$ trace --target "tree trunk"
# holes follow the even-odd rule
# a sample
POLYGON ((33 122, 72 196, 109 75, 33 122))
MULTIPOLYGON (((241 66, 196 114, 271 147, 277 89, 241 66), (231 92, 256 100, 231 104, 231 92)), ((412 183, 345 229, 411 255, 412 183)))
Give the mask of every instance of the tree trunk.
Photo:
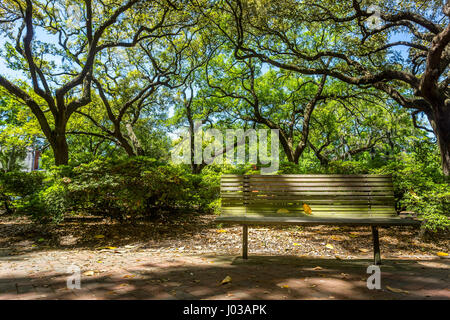
POLYGON ((128 132, 128 136, 129 136, 133 146, 136 151, 135 150, 136 155, 140 156, 144 156, 145 154, 141 144, 135 133, 133 128, 131 124, 127 122, 126 127, 126 128, 128 132))
POLYGON ((116 133, 116 137, 119 142, 120 146, 124 149, 128 156, 132 157, 137 155, 134 150, 132 146, 128 141, 128 140, 123 137, 121 133, 117 134, 116 133))
POLYGON ((448 179, 450 176, 450 107, 445 105, 437 109, 435 106, 431 112, 427 114, 428 119, 432 127, 434 132, 437 139, 437 143, 439 147, 441 156, 441 161, 442 169, 444 174, 448 179))
POLYGON ((68 163, 69 155, 69 151, 65 133, 59 133, 61 134, 57 134, 51 143, 51 145, 54 155, 55 161, 55 165, 59 166, 60 165, 67 165, 68 163))

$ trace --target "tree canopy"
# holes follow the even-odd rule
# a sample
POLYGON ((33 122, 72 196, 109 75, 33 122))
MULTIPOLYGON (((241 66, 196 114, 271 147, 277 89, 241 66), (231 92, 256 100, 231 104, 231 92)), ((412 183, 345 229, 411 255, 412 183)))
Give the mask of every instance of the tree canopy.
MULTIPOLYGON (((195 120, 199 120, 211 128, 266 128, 278 130, 283 160, 297 164, 310 158, 324 166, 334 161, 354 159, 369 154, 374 157, 382 152, 388 158, 399 152, 410 152, 412 140, 435 140, 440 153, 442 173, 447 177, 450 173, 450 132, 449 79, 450 4, 439 1, 360 1, 296 0, 144 1, 7 0, 0 4, 2 41, 0 78, 3 145, 40 145, 48 159, 57 165, 90 161, 97 157, 134 156, 146 155, 167 160, 176 129, 186 126, 193 132, 195 120), (14 79, 6 70, 22 75, 14 79)), ((204 165, 192 164, 193 172, 200 172, 204 165)))

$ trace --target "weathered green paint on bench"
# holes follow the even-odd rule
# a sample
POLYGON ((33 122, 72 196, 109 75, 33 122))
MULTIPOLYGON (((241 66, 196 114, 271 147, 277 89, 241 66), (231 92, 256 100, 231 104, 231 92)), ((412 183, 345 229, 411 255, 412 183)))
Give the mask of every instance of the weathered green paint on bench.
POLYGON ((420 221, 409 219, 399 218, 396 212, 392 180, 390 176, 384 175, 247 175, 224 175, 221 179, 221 197, 222 201, 221 214, 216 220, 225 223, 235 223, 244 225, 243 244, 243 256, 247 257, 247 225, 262 224, 336 225, 371 226, 374 239, 374 256, 376 265, 381 263, 378 242, 378 231, 377 226, 420 226, 420 221), (304 213, 303 204, 307 205, 313 210, 311 214, 304 213))

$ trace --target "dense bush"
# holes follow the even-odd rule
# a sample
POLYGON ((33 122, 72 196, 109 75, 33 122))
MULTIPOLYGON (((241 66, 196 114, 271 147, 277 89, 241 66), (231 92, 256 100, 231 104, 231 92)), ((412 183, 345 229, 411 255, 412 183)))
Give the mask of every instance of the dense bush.
POLYGON ((185 167, 162 164, 153 159, 141 157, 135 157, 122 160, 96 161, 81 165, 73 169, 72 177, 66 179, 69 203, 74 211, 107 216, 121 220, 143 216, 154 216, 164 211, 169 211, 194 208, 199 209, 207 209, 213 197, 212 193, 208 194, 209 189, 203 181, 202 176, 191 175, 185 167))
POLYGON ((40 172, 33 172, 29 173, 20 171, 16 171, 4 172, 0 170, 0 187, 3 192, 13 197, 26 197, 31 195, 42 188, 43 182, 45 177, 44 173, 40 172))
POLYGON ((29 173, 20 171, 15 171, 5 172, 0 169, 0 197, 1 205, 5 208, 8 213, 13 213, 17 207, 21 207, 33 201, 33 199, 37 193, 41 191, 43 187, 43 182, 45 175, 41 172, 33 172, 29 173))

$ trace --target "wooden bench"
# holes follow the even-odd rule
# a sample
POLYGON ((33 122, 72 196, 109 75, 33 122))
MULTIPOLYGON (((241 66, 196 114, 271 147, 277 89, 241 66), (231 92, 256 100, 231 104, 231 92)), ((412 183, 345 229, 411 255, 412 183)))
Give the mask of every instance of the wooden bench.
POLYGON ((410 218, 402 218, 398 216, 396 210, 391 176, 379 175, 222 175, 221 180, 221 214, 215 221, 243 225, 243 258, 248 259, 248 225, 321 225, 370 226, 372 230, 374 255, 374 264, 381 264, 378 231, 378 227, 387 226, 419 226, 421 222, 410 218))

